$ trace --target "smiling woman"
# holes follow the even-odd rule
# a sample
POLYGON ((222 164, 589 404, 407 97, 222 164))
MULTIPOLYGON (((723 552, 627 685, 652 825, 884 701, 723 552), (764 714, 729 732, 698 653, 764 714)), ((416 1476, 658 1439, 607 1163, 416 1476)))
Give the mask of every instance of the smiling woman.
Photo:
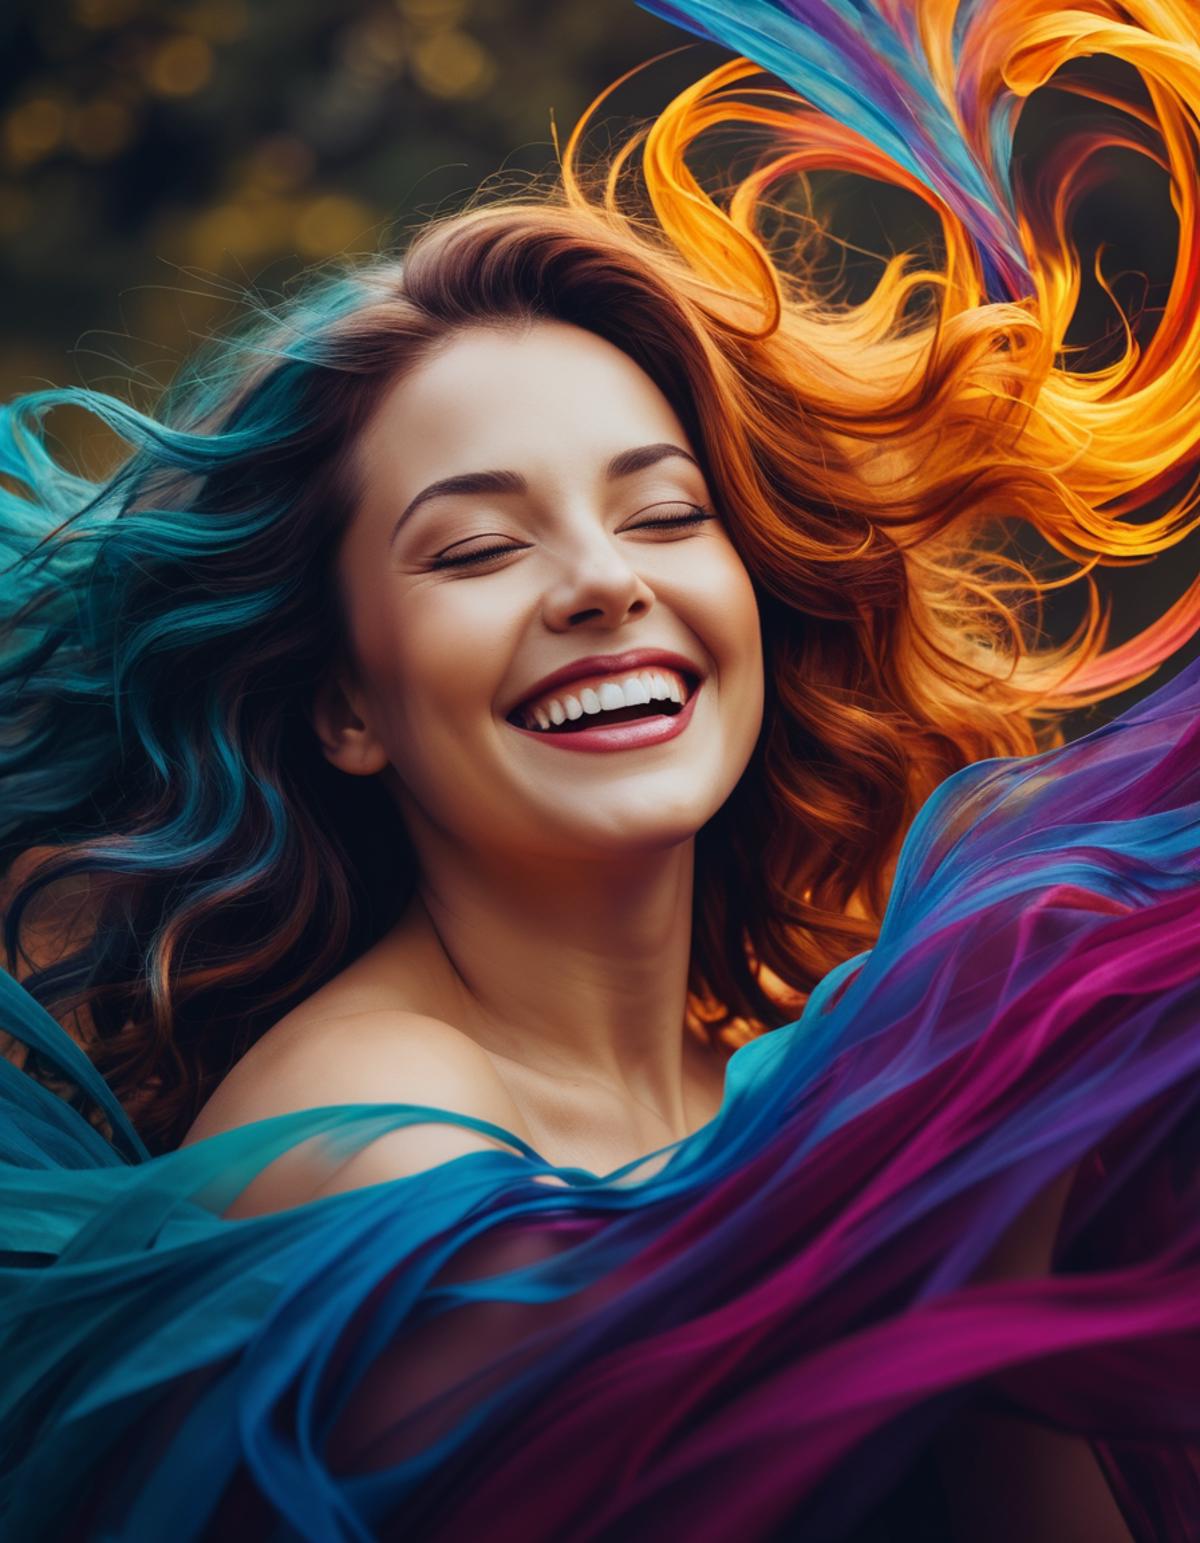
POLYGON ((433 221, 405 251, 321 280, 199 357, 152 416, 99 393, 47 390, 9 404, 0 427, 0 798, 8 969, 0 975, 3 1283, 0 1520, 9 1536, 600 1539, 1079 1537, 1183 1543, 1200 1508, 1200 1198, 1195 1121, 1200 1102, 1200 677, 1195 666, 1099 731, 1065 744, 1060 715, 1143 679, 1197 628, 1200 581, 1137 638, 1109 650, 1094 568, 1187 548, 1200 434, 1195 141, 1178 126, 1200 107, 1200 57, 1169 6, 856 5, 692 7, 805 89, 747 88, 744 59, 702 78, 601 166, 585 166, 577 129, 554 190, 433 221), (1170 168, 1179 216, 1179 276, 1154 335, 1096 376, 1067 362, 1078 264, 1065 223, 1096 143, 1084 135, 1020 187, 1007 181, 1015 89, 1092 50, 1102 12, 1107 46, 1148 72, 1154 90, 1126 101, 1129 140, 1170 168), (861 304, 824 290, 820 234, 801 240, 769 190, 818 164, 891 179, 936 208, 945 240, 939 259, 893 258, 861 304), (90 485, 50 455, 43 420, 67 402, 96 412, 132 449, 109 480, 90 485), (769 152, 723 202, 707 194, 686 161, 694 139, 719 126, 762 133, 769 152), (1042 594, 1074 579, 1088 590, 1081 627, 1055 644, 1036 625, 1042 594), (1070 566, 1035 574, 1007 542, 1018 522, 1070 566))
MULTIPOLYGON (((761 725, 763 666, 754 586, 720 517, 683 425, 666 396, 626 352, 580 326, 538 319, 520 326, 466 328, 389 391, 357 442, 357 474, 364 493, 339 555, 338 581, 349 632, 350 670, 319 690, 314 715, 326 758, 345 772, 381 777, 401 812, 430 896, 438 894, 442 848, 450 843, 471 869, 590 861, 596 887, 604 870, 656 849, 677 866, 687 842, 727 800, 749 760, 761 725), (558 749, 628 751, 621 761, 588 756, 565 770, 558 749), (553 735, 552 712, 564 726, 572 703, 575 719, 595 718, 591 728, 553 735), (671 698, 671 683, 684 710, 678 718, 640 710, 671 698), (386 562, 390 510, 406 504, 386 562), (634 671, 655 662, 672 674, 641 682, 634 671), (638 727, 605 723, 613 711, 639 717, 638 727), (580 689, 560 702, 551 688, 573 679, 580 689), (527 708, 530 730, 510 720, 527 708)), ((660 924, 621 943, 628 968, 660 924)), ((681 870, 661 893, 679 896, 690 882, 681 870)), ((565 1001, 544 1015, 565 1032, 565 1001)), ((597 1045, 596 1071, 620 1071, 597 1045)), ((680 1024, 674 1021, 669 1036, 677 1056, 680 1024)), ((438 916, 444 943, 452 920, 438 916)), ((477 974, 459 955, 460 973, 477 974)))
MULTIPOLYGON (((667 398, 630 356, 593 332, 556 320, 464 327, 388 390, 359 434, 347 475, 360 494, 339 551, 335 574, 348 637, 342 658, 315 687, 310 713, 326 761, 350 776, 376 778, 396 806, 420 876, 419 896, 372 949, 274 1025, 203 1110, 188 1139, 281 1109, 273 1042, 282 1038, 296 1067, 299 1029, 370 1071, 361 1093, 412 1094, 410 1072, 383 1087, 377 1058, 355 1049, 354 1011, 391 1011, 397 1036, 407 1013, 451 1027, 484 1050, 545 1155, 560 1163, 616 1167, 682 1135, 711 1114, 728 1046, 699 1053, 683 1033, 691 944, 692 840, 728 799, 750 760, 762 724, 763 665, 755 589, 720 517, 683 426, 667 398)), ((310 1084, 288 1077, 295 1107, 320 1100, 330 1072, 318 1052, 310 1084)))

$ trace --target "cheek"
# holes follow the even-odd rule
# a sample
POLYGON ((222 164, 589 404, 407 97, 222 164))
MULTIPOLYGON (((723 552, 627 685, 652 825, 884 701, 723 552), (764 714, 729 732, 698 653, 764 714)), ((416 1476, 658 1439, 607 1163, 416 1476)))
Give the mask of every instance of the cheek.
POLYGON ((392 724, 408 754, 425 743, 443 743, 474 733, 485 720, 502 683, 502 672, 508 645, 502 609, 466 583, 413 588, 384 609, 374 628, 373 652, 380 707, 385 720, 392 724))
POLYGON ((752 677, 762 671, 760 624, 756 594, 749 574, 730 544, 724 543, 712 552, 703 574, 698 574, 694 611, 696 626, 723 675, 743 677, 741 684, 748 686, 752 677))
POLYGON ((750 576, 731 546, 725 551, 722 569, 710 591, 707 603, 707 632, 701 632, 716 663, 720 683, 722 715, 730 730, 729 750, 738 760, 747 761, 761 727, 765 698, 764 663, 757 597, 750 576))

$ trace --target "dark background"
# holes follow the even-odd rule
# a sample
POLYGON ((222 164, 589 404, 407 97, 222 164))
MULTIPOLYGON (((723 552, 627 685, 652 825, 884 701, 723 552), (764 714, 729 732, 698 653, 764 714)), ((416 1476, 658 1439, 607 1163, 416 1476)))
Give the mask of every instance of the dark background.
MULTIPOLYGON (((502 176, 509 187, 552 166, 551 113, 564 139, 586 105, 624 71, 683 44, 623 85, 600 112, 600 135, 654 114, 676 91, 729 55, 651 17, 629 0, 198 0, 7 0, 0 10, 0 399, 43 386, 85 384, 149 403, 196 341, 234 320, 248 290, 276 296, 308 265, 397 244, 426 217, 458 206, 487 178, 502 176)), ((1106 151, 1102 184, 1080 210, 1077 235, 1089 273, 1098 244, 1104 244, 1104 271, 1143 337, 1152 329, 1173 263, 1176 226, 1164 177, 1144 159, 1106 151)), ((930 220, 915 199, 859 180, 829 174, 814 183, 836 231, 861 251, 845 271, 850 289, 873 282, 879 254, 933 238, 930 220)), ((1169 556, 1105 580, 1115 597, 1114 642, 1150 622, 1198 571, 1197 541, 1169 556)), ((1088 109, 1063 93, 1046 89, 1029 102, 1018 132, 1018 165, 1036 168, 1040 150, 1088 109)), ((1089 345, 1086 361, 1104 363, 1118 334, 1111 304, 1090 278, 1069 341, 1089 345)), ((54 432, 92 475, 107 463, 116 448, 83 415, 56 414, 54 432)), ((1058 631, 1079 613, 1069 591, 1049 615, 1058 631)), ((1076 720, 1075 730, 1107 717, 1128 699, 1123 696, 1076 720)))
POLYGON ((220 323, 247 284, 276 292, 305 265, 399 240, 415 221, 459 204, 490 174, 535 172, 552 165, 551 112, 564 137, 590 100, 626 69, 669 49, 690 45, 622 90, 613 117, 650 115, 693 76, 727 56, 622 0, 198 0, 8 0, 0 9, 0 228, 3 347, 0 388, 5 396, 41 381, 118 385, 128 362, 162 382, 191 338, 220 323))

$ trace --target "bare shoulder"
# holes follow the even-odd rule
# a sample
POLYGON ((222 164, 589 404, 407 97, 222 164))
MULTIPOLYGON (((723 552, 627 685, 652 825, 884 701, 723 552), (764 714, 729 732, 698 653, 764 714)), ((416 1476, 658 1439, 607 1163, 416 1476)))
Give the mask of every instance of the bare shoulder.
MULTIPOLYGON (((525 1120, 487 1053, 462 1031, 439 1019, 394 1007, 320 1017, 300 1010, 273 1027, 226 1075, 183 1140, 184 1146, 228 1129, 296 1110, 340 1104, 405 1102, 431 1105, 494 1124, 533 1145, 525 1120)), ((401 1128, 377 1139, 335 1169, 308 1144, 271 1164, 246 1190, 228 1214, 242 1216, 284 1208, 323 1195, 412 1174, 468 1152, 509 1145, 468 1127, 435 1120, 401 1128)))

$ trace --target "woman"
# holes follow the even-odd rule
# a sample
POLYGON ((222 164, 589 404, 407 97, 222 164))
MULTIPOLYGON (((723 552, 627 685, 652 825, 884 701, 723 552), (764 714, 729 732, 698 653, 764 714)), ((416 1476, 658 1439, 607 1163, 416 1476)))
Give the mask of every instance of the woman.
MULTIPOLYGON (((707 1122, 721 1102, 724 1059, 683 1034, 692 920, 692 840, 730 795, 751 756, 762 718, 762 658, 753 585, 718 517, 690 441, 668 401, 626 352, 572 323, 501 318, 453 329, 416 368, 404 369, 358 437, 351 479, 363 491, 337 560, 355 660, 346 679, 325 682, 312 711, 325 758, 346 775, 380 777, 400 812, 419 876, 418 897, 380 941, 273 1027, 222 1082, 187 1138, 328 1099, 335 1082, 346 1101, 409 1096, 426 1076, 455 1108, 456 1079, 467 1076, 472 1112, 514 1130, 556 1162, 608 1171, 707 1122)), ((423 1160, 432 1134, 420 1129, 375 1143, 336 1176, 337 1186, 388 1176, 411 1138, 423 1160)))
MULTIPOLYGON (((1085 142, 1067 143, 1019 210, 995 193, 1001 70, 1027 87, 1096 40, 1080 15, 920 12, 920 47, 900 14, 868 12, 874 52, 821 16, 855 102, 872 104, 880 143, 776 91, 730 93, 753 69, 735 60, 674 101, 645 137, 646 212, 621 210, 630 144, 594 184, 571 138, 559 196, 477 208, 425 230, 408 252, 326 282, 197 365, 156 419, 89 393, 41 393, 8 409, 3 737, 10 976, 0 977, 2 1021, 29 1058, 5 1072, 5 1524, 18 1535, 394 1536, 751 1536, 1188 1537, 1197 1498, 1197 903, 1196 669, 1105 729, 1066 746, 1055 715, 1143 678, 1195 629, 1200 584, 1134 642, 1106 653, 1098 600, 1067 644, 1039 649, 1023 607, 1049 585, 1001 553, 1001 521, 1022 518, 1088 582, 1096 562, 1168 550, 1194 526, 1184 479, 1196 461, 1195 146, 1182 130, 1200 65, 1168 8, 1105 12, 1105 45, 1143 67, 1153 111, 1132 99, 1130 141, 1171 167, 1181 221, 1180 271, 1154 338, 1099 375, 1060 363, 1078 280, 1064 221, 1086 179, 1085 142), (814 164, 855 165, 923 193, 943 220, 944 263, 892 263, 859 307, 821 303, 818 247, 772 255, 755 214, 774 182, 814 164), (60 400, 85 401, 135 447, 109 482, 90 488, 48 457, 36 422, 60 400), (704 128, 757 124, 777 145, 721 208, 692 179, 683 156, 704 128), (893 109, 925 63, 903 161, 893 109), (976 105, 953 142, 948 97, 976 105)), ((769 11, 800 76, 813 40, 769 11)))

